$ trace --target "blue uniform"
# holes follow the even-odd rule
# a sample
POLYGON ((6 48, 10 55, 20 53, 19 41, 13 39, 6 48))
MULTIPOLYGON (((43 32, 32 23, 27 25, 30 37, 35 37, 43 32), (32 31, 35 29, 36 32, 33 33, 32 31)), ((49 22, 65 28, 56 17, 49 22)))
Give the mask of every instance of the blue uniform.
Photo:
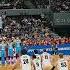
POLYGON ((13 46, 12 45, 8 47, 8 56, 13 57, 14 52, 13 51, 13 46))
POLYGON ((6 57, 6 54, 5 47, 2 47, 1 52, 1 57, 6 57))
POLYGON ((0 57, 1 59, 1 54, 2 44, 0 44, 0 57))
POLYGON ((4 64, 5 64, 5 58, 3 56, 1 59, 1 63, 4 64))
POLYGON ((5 47, 2 47, 1 52, 1 60, 2 64, 5 64, 5 60, 6 56, 5 47))
POLYGON ((16 42, 16 54, 20 54, 21 52, 21 47, 19 42, 16 42))

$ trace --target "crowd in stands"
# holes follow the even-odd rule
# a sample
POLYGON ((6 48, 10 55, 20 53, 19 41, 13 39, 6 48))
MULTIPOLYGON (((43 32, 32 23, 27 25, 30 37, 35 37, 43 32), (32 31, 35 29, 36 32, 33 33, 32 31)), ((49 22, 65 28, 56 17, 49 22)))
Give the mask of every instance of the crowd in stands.
MULTIPOLYGON (((4 45, 10 42, 14 42, 18 39, 16 38, 21 38, 19 39, 20 43, 23 43, 21 44, 29 46, 32 45, 53 45, 57 44, 56 45, 63 44, 67 43, 65 44, 70 43, 70 38, 62 37, 64 38, 58 37, 60 38, 52 38, 48 36, 44 38, 46 39, 38 39, 40 38, 36 39, 38 38, 34 39, 26 38, 20 37, 14 36, 16 37, 10 37, 12 38, 8 37, 0 36, 0 44, 3 43, 4 45)), ((38 34, 34 35, 37 36, 37 35, 38 34)))
MULTIPOLYGON (((23 0, 10 0, 6 1, 2 1, 0 5, 0 9, 15 9, 13 8, 18 9, 22 9, 23 8, 24 9, 26 7, 23 0)), ((41 0, 32 0, 30 1, 33 5, 34 3, 35 8, 40 8, 38 9, 43 8, 47 8, 49 5, 49 0, 45 0, 47 1, 43 0, 39 1, 41 0)))
POLYGON ((35 8, 40 8, 38 9, 43 8, 48 8, 49 6, 49 0, 44 1, 46 0, 33 0, 35 1, 32 0, 32 3, 37 7, 35 8))
POLYGON ((61 0, 51 0, 51 9, 56 12, 66 11, 70 11, 70 0, 63 0, 65 1, 61 0))
MULTIPOLYGON (((45 9, 48 8, 46 9, 51 8, 51 10, 55 12, 68 11, 70 10, 70 1, 68 0, 62 1, 64 0, 30 0, 30 1, 35 7, 36 8, 40 9, 43 8, 45 9)), ((2 1, 0 4, 0 9, 26 9, 28 7, 25 5, 23 0, 9 0, 7 1, 2 1)))
POLYGON ((23 1, 17 0, 4 0, 6 1, 1 1, 0 4, 0 9, 20 9, 25 8, 24 3, 23 1))
POLYGON ((2 40, 2 37, 6 37, 6 40, 8 38, 12 40, 12 37, 17 38, 15 37, 19 37, 21 41, 24 41, 22 42, 26 45, 30 45, 41 44, 39 45, 46 44, 44 45, 53 44, 70 43, 70 38, 66 38, 66 37, 61 38, 58 34, 56 34, 52 31, 50 29, 47 25, 44 25, 48 22, 42 20, 41 18, 39 19, 40 18, 28 17, 22 17, 21 20, 18 18, 14 19, 16 18, 6 17, 4 21, 3 28, 2 33, 1 31, 0 37, 2 40))
POLYGON ((31 17, 32 18, 28 17, 24 17, 20 19, 18 17, 15 21, 15 18, 14 20, 8 17, 6 17, 6 19, 4 21, 3 28, 4 26, 2 33, 5 35, 9 35, 13 36, 17 35, 21 35, 27 38, 33 38, 35 33, 40 33, 45 34, 43 33, 49 32, 49 28, 44 25, 45 23, 46 25, 46 21, 42 21, 41 19, 38 19, 31 17))

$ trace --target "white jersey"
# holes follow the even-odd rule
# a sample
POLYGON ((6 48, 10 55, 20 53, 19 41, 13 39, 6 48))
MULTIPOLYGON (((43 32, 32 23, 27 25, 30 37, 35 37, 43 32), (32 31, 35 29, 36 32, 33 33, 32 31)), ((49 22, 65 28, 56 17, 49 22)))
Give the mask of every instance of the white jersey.
POLYGON ((41 56, 39 54, 35 54, 37 59, 39 59, 41 62, 41 56))
POLYGON ((16 48, 14 48, 13 51, 13 55, 15 58, 16 54, 16 48))
POLYGON ((66 60, 62 59, 60 59, 59 61, 58 59, 58 62, 57 66, 58 70, 68 70, 68 64, 66 60))
POLYGON ((42 70, 41 61, 41 60, 37 58, 33 60, 34 66, 35 66, 35 70, 42 70))
POLYGON ((50 58, 51 55, 49 53, 45 52, 44 53, 43 52, 41 56, 42 58, 42 62, 43 64, 47 64, 51 63, 50 58))
POLYGON ((31 70, 31 61, 30 56, 26 55, 22 55, 21 58, 22 70, 31 70))

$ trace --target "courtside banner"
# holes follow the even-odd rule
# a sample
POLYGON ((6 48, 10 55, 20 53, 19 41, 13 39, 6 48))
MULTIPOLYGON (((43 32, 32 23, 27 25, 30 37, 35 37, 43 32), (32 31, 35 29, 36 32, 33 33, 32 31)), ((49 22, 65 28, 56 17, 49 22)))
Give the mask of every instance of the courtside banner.
MULTIPOLYGON (((52 46, 50 45, 37 45, 33 46, 29 46, 31 47, 29 48, 28 51, 29 52, 32 54, 34 50, 44 51, 42 50, 45 49, 46 49, 48 53, 52 54, 53 53, 52 50, 52 46)), ((65 55, 70 55, 70 43, 66 43, 68 44, 60 44, 55 47, 59 49, 55 52, 59 53, 63 53, 65 55)))
POLYGON ((58 50, 58 53, 63 53, 65 55, 70 55, 70 43, 66 43, 68 44, 61 44, 57 46, 58 50))
POLYGON ((38 53, 43 52, 43 49, 46 49, 48 53, 52 54, 52 50, 51 45, 33 45, 35 46, 30 46, 29 50, 28 48, 28 52, 31 56, 33 54, 34 50, 38 50, 40 52, 38 53))

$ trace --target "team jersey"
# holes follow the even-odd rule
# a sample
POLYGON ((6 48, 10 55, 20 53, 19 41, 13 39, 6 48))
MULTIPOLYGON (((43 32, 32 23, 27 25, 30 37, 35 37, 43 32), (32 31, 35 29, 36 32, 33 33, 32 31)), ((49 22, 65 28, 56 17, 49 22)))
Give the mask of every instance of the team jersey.
POLYGON ((42 70, 41 61, 39 58, 37 58, 33 60, 33 65, 34 63, 35 70, 42 70))
POLYGON ((30 56, 26 55, 22 55, 21 58, 21 60, 22 70, 31 70, 31 61, 30 56))
POLYGON ((20 42, 16 42, 16 54, 17 54, 21 53, 21 49, 20 42))
POLYGON ((2 47, 1 52, 1 63, 4 64, 6 63, 5 56, 6 58, 6 54, 5 49, 6 48, 2 47))
POLYGON ((41 56, 42 60, 42 68, 44 68, 48 65, 51 65, 50 57, 51 55, 49 53, 45 52, 44 53, 43 52, 41 56))
POLYGON ((39 54, 35 54, 37 59, 39 59, 41 62, 41 56, 39 54))
POLYGON ((8 49, 8 56, 13 57, 13 46, 9 46, 8 49))
POLYGON ((58 59, 58 63, 57 66, 58 70, 68 70, 68 64, 66 60, 64 59, 60 59, 59 61, 58 59))
POLYGON ((42 58, 42 62, 47 64, 50 63, 50 57, 51 55, 49 53, 45 52, 44 53, 43 52, 41 56, 42 58))
POLYGON ((1 56, 1 50, 0 52, 0 58, 1 56))
POLYGON ((6 57, 5 47, 2 47, 1 52, 1 58, 4 57, 6 57))
POLYGON ((0 44, 0 56, 1 58, 1 54, 2 44, 0 44))

